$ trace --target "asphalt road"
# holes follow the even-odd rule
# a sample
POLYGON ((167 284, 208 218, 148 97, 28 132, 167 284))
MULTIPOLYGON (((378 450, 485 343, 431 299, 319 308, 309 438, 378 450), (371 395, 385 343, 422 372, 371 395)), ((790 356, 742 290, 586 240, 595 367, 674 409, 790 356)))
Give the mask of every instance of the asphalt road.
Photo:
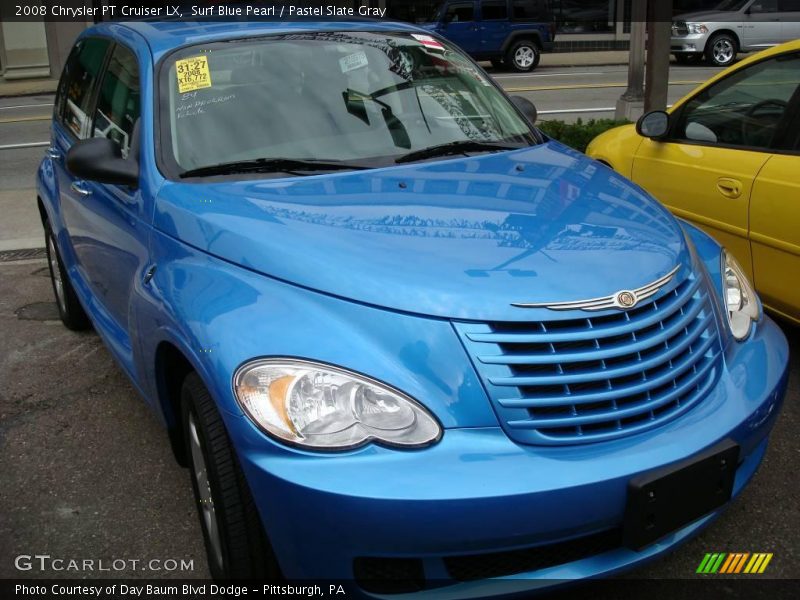
MULTIPOLYGON (((100 560, 128 559, 193 561, 191 570, 142 570, 141 564, 112 572, 96 572, 97 576, 164 577, 204 577, 208 575, 187 473, 174 464, 164 431, 133 389, 94 333, 72 333, 58 323, 44 260, 0 263, 0 489, 0 578, 19 577, 87 576, 87 572, 16 571, 13 560, 20 554, 49 554, 54 557, 100 560)), ((669 556, 629 575, 635 578, 691 578, 705 552, 774 552, 766 577, 800 578, 800 518, 796 465, 800 455, 797 437, 800 425, 800 330, 783 326, 793 348, 789 393, 764 463, 754 482, 710 529, 669 556)), ((551 111, 612 108, 625 83, 625 67, 540 70, 529 76, 497 75, 504 87, 532 98, 546 119, 551 111)), ((0 150, 0 215, 16 214, 15 228, 42 239, 32 203, 33 173, 44 148, 0 150)), ((0 145, 47 141, 51 96, 0 99, 0 145)), ((673 82, 700 82, 717 70, 703 67, 672 67, 673 82)), ((670 102, 685 94, 696 83, 676 83, 670 87, 670 102)), ((561 113, 552 118, 610 116, 607 112, 561 113)), ((20 233, 4 230, 9 219, 0 219, 0 242, 20 233)))

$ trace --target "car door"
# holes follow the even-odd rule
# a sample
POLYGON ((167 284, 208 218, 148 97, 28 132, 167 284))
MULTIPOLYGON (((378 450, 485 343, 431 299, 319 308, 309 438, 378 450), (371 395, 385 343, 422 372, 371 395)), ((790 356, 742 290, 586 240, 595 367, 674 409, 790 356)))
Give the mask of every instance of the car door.
POLYGON ((443 16, 442 31, 444 36, 456 44, 467 53, 474 54, 479 51, 479 40, 475 11, 475 3, 471 1, 466 1, 462 2, 455 2, 449 3, 443 16))
MULTIPOLYGON (((148 258, 147 243, 149 230, 146 223, 145 202, 140 190, 121 185, 107 184, 90 181, 79 181, 80 196, 76 201, 75 211, 82 224, 84 235, 81 262, 96 296, 106 313, 119 350, 123 356, 131 351, 128 335, 128 312, 130 295, 138 273, 143 272, 148 258)), ((117 143, 124 158, 138 152, 137 125, 141 112, 141 91, 138 59, 133 51, 121 44, 116 44, 113 48, 96 95, 91 121, 91 136, 110 138, 117 143)))
POLYGON ((781 33, 782 41, 788 41, 800 39, 800 0, 779 0, 778 4, 781 22, 781 33))
POLYGON ((752 249, 755 284, 765 304, 772 309, 800 322, 800 287, 797 283, 797 277, 800 273, 800 174, 800 91, 792 101, 793 122, 788 131, 786 148, 772 156, 759 173, 754 186, 750 214, 750 236, 752 249))
POLYGON ((632 178, 665 204, 676 214, 698 225, 727 247, 752 276, 752 262, 748 232, 750 199, 756 177, 770 158, 773 140, 791 114, 785 110, 794 93, 799 65, 793 55, 782 55, 757 62, 735 71, 723 79, 702 90, 683 104, 671 117, 671 128, 668 138, 662 141, 645 139, 638 150, 633 163, 632 178))
POLYGON ((502 49, 503 45, 509 34, 510 27, 507 0, 482 0, 480 3, 480 19, 478 24, 480 41, 480 54, 486 54, 498 53, 502 49))
POLYGON ((742 34, 744 47, 754 49, 761 49, 782 43, 782 25, 778 8, 778 0, 755 0, 745 11, 742 34))
POLYGON ((83 222, 76 210, 80 205, 81 198, 80 183, 66 169, 66 155, 74 143, 89 136, 91 121, 90 116, 102 69, 112 44, 108 39, 91 37, 79 40, 73 48, 63 70, 56 96, 50 146, 47 153, 52 162, 58 183, 57 211, 60 218, 52 223, 65 262, 80 291, 89 283, 82 261, 86 233, 83 222))

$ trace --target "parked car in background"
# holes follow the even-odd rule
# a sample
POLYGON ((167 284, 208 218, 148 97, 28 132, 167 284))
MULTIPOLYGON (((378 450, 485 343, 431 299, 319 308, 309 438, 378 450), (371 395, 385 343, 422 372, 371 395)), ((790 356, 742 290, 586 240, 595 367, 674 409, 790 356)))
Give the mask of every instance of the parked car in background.
POLYGON ((177 458, 188 470, 213 577, 345 581, 361 596, 432 590, 430 597, 485 597, 505 575, 517 591, 612 574, 644 564, 699 533, 748 485, 762 460, 787 387, 788 345, 731 254, 692 225, 681 223, 641 189, 587 156, 546 138, 533 125, 535 109, 526 99, 512 99, 456 46, 412 25, 380 22, 102 23, 80 34, 58 85, 49 146, 37 174, 37 190, 54 294, 63 323, 74 330, 92 326, 165 427, 177 458))
POLYGON ((609 165, 647 190, 677 214, 707 231, 731 251, 742 265, 769 309, 800 324, 800 286, 796 283, 800 270, 800 90, 800 44, 798 40, 755 55, 721 73, 677 103, 666 113, 658 112, 645 115, 636 126, 628 125, 601 134, 588 147, 587 154, 609 165))
POLYGON ((704 58, 713 65, 727 67, 735 61, 738 53, 758 51, 789 41, 800 38, 800 0, 723 0, 714 10, 686 13, 675 17, 672 26, 671 51, 679 63, 685 64, 698 61, 704 58))
POLYGON ((489 60, 495 68, 507 68, 520 72, 529 72, 538 67, 542 51, 553 51, 555 36, 555 23, 548 14, 546 3, 540 0, 446 0, 434 11, 430 22, 421 25, 426 28, 439 34, 455 43, 464 51, 477 60, 489 60))

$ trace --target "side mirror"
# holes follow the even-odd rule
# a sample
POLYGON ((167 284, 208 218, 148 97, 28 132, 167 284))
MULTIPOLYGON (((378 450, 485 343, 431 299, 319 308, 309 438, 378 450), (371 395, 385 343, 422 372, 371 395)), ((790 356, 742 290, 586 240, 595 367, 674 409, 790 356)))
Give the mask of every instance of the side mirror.
POLYGON ((139 173, 139 165, 133 158, 126 159, 122 157, 119 145, 110 139, 98 137, 78 141, 71 147, 66 157, 66 164, 69 171, 76 176, 87 180, 105 183, 138 187, 139 173))
POLYGON ((538 116, 537 110, 534 104, 526 98, 521 96, 511 96, 511 100, 518 110, 520 110, 530 123, 532 126, 536 123, 538 116))
POLYGON ((656 140, 663 139, 669 131, 669 127, 670 123, 669 114, 664 111, 652 111, 640 117, 636 124, 636 130, 639 135, 656 140))

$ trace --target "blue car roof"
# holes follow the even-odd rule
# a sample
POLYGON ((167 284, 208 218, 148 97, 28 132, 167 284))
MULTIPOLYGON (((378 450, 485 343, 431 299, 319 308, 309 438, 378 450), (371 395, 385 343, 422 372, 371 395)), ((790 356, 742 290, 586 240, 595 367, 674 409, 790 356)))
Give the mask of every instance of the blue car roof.
POLYGON ((103 31, 112 35, 122 27, 135 31, 143 37, 149 46, 155 60, 159 59, 163 54, 181 46, 230 39, 304 31, 422 31, 417 27, 406 23, 370 20, 326 21, 309 21, 305 20, 276 22, 268 21, 215 21, 198 19, 193 21, 187 20, 149 20, 102 23, 87 30, 85 34, 103 31))

